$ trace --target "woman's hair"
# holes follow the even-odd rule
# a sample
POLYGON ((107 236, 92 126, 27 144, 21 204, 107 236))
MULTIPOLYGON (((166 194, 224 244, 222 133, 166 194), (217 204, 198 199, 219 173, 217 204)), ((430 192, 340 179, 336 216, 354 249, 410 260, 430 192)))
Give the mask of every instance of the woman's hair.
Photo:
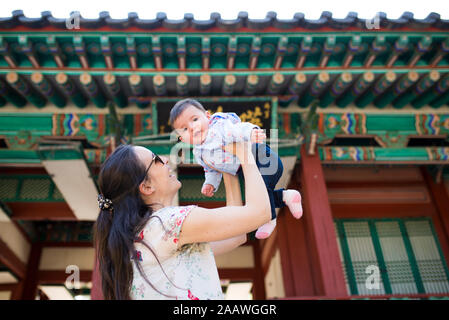
POLYGON ((102 285, 102 292, 105 299, 130 300, 130 289, 133 279, 132 259, 142 276, 156 291, 163 294, 152 285, 144 274, 135 254, 134 242, 142 242, 154 255, 159 264, 159 260, 152 249, 137 237, 139 233, 151 217, 153 210, 150 205, 145 204, 140 195, 139 188, 140 183, 146 179, 144 164, 139 160, 134 151, 132 145, 121 145, 102 163, 98 181, 101 194, 112 202, 113 210, 101 209, 94 227, 94 242, 96 246, 102 285))
POLYGON ((130 290, 133 280, 133 261, 143 279, 157 292, 169 298, 176 298, 160 291, 148 280, 135 254, 134 243, 139 242, 152 252, 164 275, 173 286, 182 290, 188 289, 177 287, 166 274, 154 250, 144 241, 137 236, 151 218, 157 218, 167 232, 159 216, 152 216, 153 212, 152 207, 144 202, 140 195, 139 186, 141 182, 148 179, 145 166, 137 157, 132 145, 120 145, 105 161, 101 167, 98 181, 101 196, 112 201, 113 211, 107 208, 101 209, 94 227, 94 242, 96 246, 101 280, 103 297, 107 300, 130 300, 130 290))
POLYGON ((145 168, 143 164, 137 157, 131 145, 121 145, 102 163, 98 181, 101 194, 112 201, 113 207, 113 212, 106 209, 100 210, 94 229, 94 242, 97 247, 103 295, 105 299, 130 299, 129 293, 133 278, 133 269, 131 261, 134 253, 134 243, 136 236, 151 216, 152 209, 144 203, 139 192, 139 185, 145 178, 145 168))

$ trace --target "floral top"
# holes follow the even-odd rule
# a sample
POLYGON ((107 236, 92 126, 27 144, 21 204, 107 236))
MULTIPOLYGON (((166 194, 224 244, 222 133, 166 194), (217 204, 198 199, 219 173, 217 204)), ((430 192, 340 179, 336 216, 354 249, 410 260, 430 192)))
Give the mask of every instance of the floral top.
POLYGON ((188 299, 192 300, 205 299, 223 299, 222 291, 213 253, 208 243, 195 243, 178 246, 178 241, 183 221, 196 205, 184 206, 165 207, 155 212, 138 236, 139 240, 135 242, 135 251, 132 259, 137 259, 141 266, 144 275, 154 288, 143 278, 133 260, 133 280, 131 290, 131 298, 152 300, 163 299, 188 299), (157 256, 160 265, 151 251, 141 242, 142 240, 150 247, 157 256))

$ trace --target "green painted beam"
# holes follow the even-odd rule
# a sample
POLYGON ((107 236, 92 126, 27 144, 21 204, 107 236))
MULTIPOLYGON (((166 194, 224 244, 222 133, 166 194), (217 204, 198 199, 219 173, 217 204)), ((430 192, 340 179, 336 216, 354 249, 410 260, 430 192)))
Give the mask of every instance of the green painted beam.
POLYGON ((45 78, 43 74, 38 72, 34 72, 31 76, 31 80, 34 85, 39 88, 40 92, 55 105, 60 108, 63 108, 66 104, 66 100, 64 96, 45 78))
POLYGON ((449 148, 439 147, 430 147, 426 148, 422 147, 406 148, 390 148, 368 147, 318 147, 320 158, 323 162, 328 162, 336 163, 340 162, 345 163, 367 163, 372 164, 377 162, 390 163, 442 163, 447 163, 449 159, 449 148))
MULTIPOLYGON (((212 76, 222 77, 230 74, 237 76, 247 76, 251 74, 255 74, 259 76, 273 76, 274 73, 280 73, 284 76, 293 76, 299 72, 294 69, 281 70, 267 69, 243 70, 236 69, 227 71, 210 69, 206 72, 212 76)), ((375 74, 383 74, 392 70, 389 68, 378 67, 374 69, 362 67, 346 68, 335 68, 325 70, 329 75, 334 74, 340 74, 344 72, 349 72, 354 75, 358 75, 367 72, 372 72, 375 74)), ((419 73, 427 73, 433 70, 437 70, 441 73, 449 73, 449 66, 442 66, 437 68, 429 67, 415 68, 404 66, 398 66, 393 70, 398 74, 405 74, 411 71, 419 73)), ((154 77, 159 75, 173 77, 179 74, 179 70, 169 70, 165 69, 156 71, 154 70, 143 69, 138 71, 141 76, 150 76, 154 77)), ((115 69, 106 71, 117 76, 129 76, 136 73, 134 70, 122 70, 115 69)), ((324 70, 320 68, 303 68, 300 72, 308 76, 316 75, 324 70)), ((13 70, 18 74, 27 75, 37 71, 26 67, 13 70)), ((186 70, 182 72, 187 76, 200 77, 205 71, 186 70)), ((67 69, 63 72, 69 75, 79 76, 85 72, 81 70, 73 70, 67 69)), ((89 74, 97 76, 103 76, 106 70, 100 70, 90 69, 89 74)), ((42 74, 51 75, 56 75, 59 71, 43 69, 38 69, 42 74)), ((0 68, 0 74, 5 74, 9 73, 11 69, 4 69, 0 68)))
POLYGON ((411 71, 398 80, 398 81, 391 89, 387 91, 382 95, 376 98, 373 103, 377 108, 383 108, 389 104, 395 99, 399 96, 405 93, 412 85, 418 81, 419 77, 418 73, 414 71, 411 71))
POLYGON ((402 108, 410 102, 421 95, 432 86, 435 82, 439 80, 440 76, 439 72, 434 70, 428 74, 423 76, 414 87, 410 91, 403 94, 395 99, 392 103, 395 108, 402 108))
POLYGON ((321 71, 315 78, 310 85, 308 89, 309 90, 304 91, 299 100, 298 103, 299 106, 305 108, 309 106, 314 99, 318 98, 324 89, 328 84, 330 80, 330 77, 328 73, 324 71, 321 71))
POLYGON ((431 106, 434 108, 439 108, 445 104, 449 103, 449 91, 445 93, 438 97, 434 100, 430 102, 430 106, 431 106))
POLYGON ((338 107, 343 108, 350 104, 355 99, 359 96, 371 85, 375 78, 374 73, 370 71, 362 73, 349 90, 341 96, 335 102, 338 107))
POLYGON ((417 109, 422 107, 427 104, 428 104, 433 100, 437 99, 438 96, 442 95, 445 91, 449 90, 449 74, 446 74, 446 75, 442 77, 434 87, 421 95, 411 102, 412 106, 417 109))
POLYGON ((41 160, 39 156, 36 151, 32 150, 16 150, 0 149, 0 163, 5 164, 40 164, 41 160))
POLYGON ((12 175, 8 174, 9 175, 0 175, 0 183, 3 187, 0 193, 0 202, 64 202, 64 199, 49 175, 35 174, 16 174, 12 175))
POLYGON ((4 104, 9 101, 17 107, 19 108, 23 107, 27 104, 27 100, 20 95, 20 94, 16 92, 11 88, 1 79, 0 80, 0 95, 3 99, 5 102, 4 104))
POLYGON ((102 108, 106 107, 106 104, 107 100, 103 93, 101 91, 100 87, 96 84, 95 80, 92 76, 91 74, 85 72, 81 74, 79 79, 81 84, 86 90, 89 96, 92 101, 97 107, 102 108))
POLYGON ((323 96, 320 100, 320 107, 324 108, 331 104, 334 100, 338 98, 350 85, 352 83, 353 77, 352 79, 352 74, 347 72, 344 72, 337 78, 328 90, 326 90, 323 96))
POLYGON ((21 77, 18 72, 8 72, 6 78, 7 82, 21 94, 30 102, 36 106, 36 107, 41 108, 45 106, 46 102, 45 98, 33 88, 23 79, 21 77))
POLYGON ((385 92, 393 83, 396 79, 396 74, 392 71, 388 71, 378 79, 374 85, 359 96, 354 102, 357 107, 363 108, 373 101, 377 97, 385 92))
POLYGON ((148 107, 150 103, 147 99, 143 100, 139 100, 139 97, 145 96, 145 91, 141 76, 140 75, 136 73, 136 74, 129 75, 128 80, 132 94, 137 98, 136 102, 137 106, 141 109, 148 107))
POLYGON ((41 160, 73 160, 84 159, 84 155, 82 149, 71 146, 64 146, 58 145, 56 146, 51 146, 39 147, 37 151, 39 156, 41 160))
POLYGON ((86 107, 87 103, 87 100, 76 86, 72 80, 64 73, 58 73, 55 77, 55 79, 58 84, 64 91, 72 101, 77 107, 82 108, 86 107))
POLYGON ((103 77, 103 80, 110 93, 112 96, 114 102, 119 108, 123 108, 127 106, 128 102, 126 97, 123 92, 117 79, 114 75, 110 73, 106 73, 103 77))

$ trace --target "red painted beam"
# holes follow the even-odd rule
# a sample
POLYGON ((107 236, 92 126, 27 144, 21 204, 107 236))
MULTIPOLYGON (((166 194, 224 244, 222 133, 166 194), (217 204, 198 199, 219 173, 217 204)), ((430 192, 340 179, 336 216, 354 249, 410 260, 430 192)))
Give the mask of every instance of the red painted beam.
POLYGON ((14 291, 16 288, 18 284, 17 283, 13 283, 11 284, 0 284, 0 291, 14 291))
POLYGON ((6 203, 13 213, 11 218, 14 220, 55 220, 76 221, 78 220, 68 205, 64 202, 9 202, 6 203))
POLYGON ((446 189, 443 179, 437 183, 434 179, 429 173, 425 167, 422 167, 421 170, 423 176, 425 180, 432 198, 436 213, 432 217, 433 221, 440 245, 441 246, 446 264, 449 265, 449 196, 446 189))
POLYGON ((260 243, 258 241, 254 241, 252 246, 253 250, 254 258, 254 269, 253 292, 253 298, 257 300, 266 300, 265 279, 262 267, 262 263, 260 243))
MULTIPOLYGON (((93 29, 80 27, 80 28, 73 31, 94 34, 109 32, 116 34, 121 33, 125 35, 128 33, 148 33, 148 31, 138 27, 132 26, 122 30, 117 30, 117 29, 106 25, 93 29)), ((49 26, 41 27, 37 29, 28 27, 23 25, 19 25, 7 30, 10 32, 19 32, 37 33, 52 32, 62 32, 58 27, 49 26)), ((334 34, 352 32, 363 32, 365 30, 355 26, 347 27, 341 30, 326 26, 313 30, 314 33, 332 33, 334 34)), ((256 30, 246 27, 242 27, 231 32, 240 33, 244 35, 256 33, 280 33, 285 31, 285 30, 273 27, 266 27, 261 30, 256 30)), ((384 28, 376 30, 375 29, 369 31, 381 34, 392 32, 416 32, 418 29, 406 26, 395 29, 390 29, 384 28)), ((206 30, 201 30, 201 33, 228 33, 230 32, 218 27, 213 27, 206 30)), ((445 30, 434 27, 427 27, 423 29, 419 29, 420 32, 428 32, 444 34, 445 30)), ((187 34, 191 33, 196 34, 200 31, 192 27, 188 27, 177 31, 178 34, 187 34)), ((301 32, 310 33, 312 29, 299 26, 288 30, 289 33, 301 32)), ((173 33, 173 29, 162 27, 151 30, 155 33, 173 33)))
POLYGON ((333 296, 345 296, 347 293, 342 266, 339 255, 336 233, 335 234, 332 212, 328 197, 324 175, 318 151, 313 155, 308 155, 305 145, 302 145, 300 150, 301 158, 301 177, 302 195, 304 203, 304 221, 307 227, 307 231, 312 257, 314 274, 314 280, 317 290, 316 295, 333 296))
POLYGON ((332 203, 331 206, 333 217, 337 219, 348 218, 394 218, 415 217, 430 216, 436 211, 431 204, 419 203, 370 203, 332 203))
POLYGON ((42 246, 38 243, 34 243, 31 248, 30 256, 29 256, 26 274, 24 281, 23 287, 22 300, 35 300, 37 292, 38 286, 38 270, 41 256, 42 252, 42 246))
POLYGON ((254 268, 218 268, 218 272, 220 279, 228 279, 232 281, 254 281, 255 276, 254 275, 254 268))
MULTIPOLYGON (((37 272, 37 282, 40 284, 63 284, 71 274, 66 273, 65 270, 41 270, 37 272)), ((91 281, 92 275, 92 271, 90 270, 80 270, 80 276, 79 281, 82 282, 87 282, 91 281)))

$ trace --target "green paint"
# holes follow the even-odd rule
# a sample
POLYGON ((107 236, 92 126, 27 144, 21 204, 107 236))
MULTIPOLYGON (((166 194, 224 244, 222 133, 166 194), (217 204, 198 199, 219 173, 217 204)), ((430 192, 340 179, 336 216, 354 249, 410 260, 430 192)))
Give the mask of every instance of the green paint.
POLYGON ((158 125, 157 108, 157 101, 156 99, 152 99, 151 102, 151 107, 152 125, 153 130, 152 134, 157 134, 158 132, 158 125))
POLYGON ((418 293, 425 293, 425 290, 423 285, 422 280, 417 263, 413 250, 404 222, 399 220, 398 222, 402 236, 402 237, 407 254, 415 281, 416 286, 418 291, 418 293))
POLYGON ((368 221, 369 229, 370 229, 371 237, 375 252, 376 256, 379 266, 380 272, 384 286, 385 294, 392 294, 392 291, 389 279, 388 272, 388 271, 382 251, 382 248, 380 243, 379 238, 375 224, 373 221, 368 221))
POLYGON ((339 220, 335 221, 337 228, 338 235, 338 239, 340 242, 340 246, 342 251, 342 255, 344 260, 344 264, 349 285, 350 289, 350 295, 357 295, 359 294, 355 275, 354 271, 348 243, 346 235, 344 228, 343 222, 339 220))

